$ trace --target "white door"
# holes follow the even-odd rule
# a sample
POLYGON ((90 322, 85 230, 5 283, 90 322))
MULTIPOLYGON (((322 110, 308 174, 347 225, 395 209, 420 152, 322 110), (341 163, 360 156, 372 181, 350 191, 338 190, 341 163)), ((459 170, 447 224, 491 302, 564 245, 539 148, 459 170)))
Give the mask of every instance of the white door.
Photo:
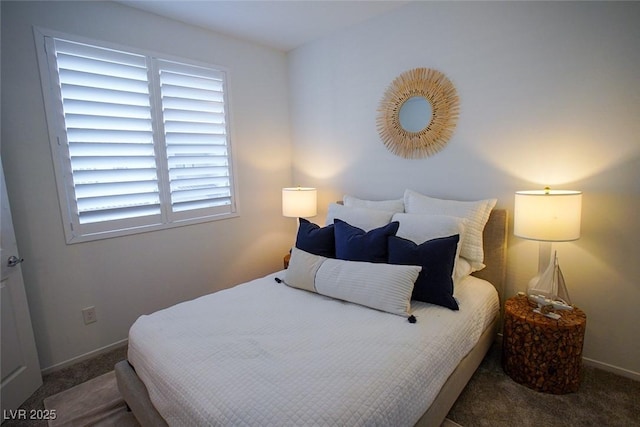
POLYGON ((1 225, 0 236, 1 290, 0 298, 1 328, 1 407, 4 416, 15 410, 42 385, 42 380, 39 363, 26 296, 18 251, 9 206, 2 165, 0 160, 1 193, 0 218, 1 225))

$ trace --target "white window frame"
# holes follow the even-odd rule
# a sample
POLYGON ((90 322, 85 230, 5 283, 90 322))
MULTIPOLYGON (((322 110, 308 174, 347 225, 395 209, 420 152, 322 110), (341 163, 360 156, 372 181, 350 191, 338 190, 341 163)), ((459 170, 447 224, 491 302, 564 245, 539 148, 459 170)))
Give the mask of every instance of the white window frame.
POLYGON ((164 229, 230 218, 238 216, 237 200, 238 196, 234 174, 236 169, 231 141, 228 81, 228 72, 224 67, 99 41, 34 27, 34 31, 49 134, 59 201, 63 221, 66 243, 70 244, 164 229), (95 222, 90 224, 81 224, 77 206, 64 113, 60 93, 57 69, 52 69, 51 39, 56 39, 145 56, 149 81, 149 94, 153 127, 153 138, 160 210, 158 215, 95 222), (213 207, 176 212, 172 209, 166 144, 157 65, 163 62, 203 68, 220 73, 222 77, 225 136, 226 136, 226 153, 230 196, 229 203, 221 207, 213 207))

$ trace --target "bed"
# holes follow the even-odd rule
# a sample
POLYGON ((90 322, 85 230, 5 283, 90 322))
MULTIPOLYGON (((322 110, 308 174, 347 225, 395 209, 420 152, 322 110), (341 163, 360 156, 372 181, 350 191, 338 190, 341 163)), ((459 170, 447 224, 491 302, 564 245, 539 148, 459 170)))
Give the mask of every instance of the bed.
MULTIPOLYGON (((185 425, 396 425, 439 426, 492 344, 500 321, 499 308, 505 275, 507 211, 494 208, 495 200, 484 207, 490 207, 481 229, 484 268, 455 280, 455 310, 427 302, 412 300, 406 316, 364 301, 349 302, 349 296, 330 294, 344 291, 344 286, 331 288, 337 277, 343 278, 357 262, 343 262, 297 250, 288 269, 139 318, 130 330, 128 359, 117 364, 115 368, 119 388, 128 405, 142 426, 185 425), (303 273, 308 267, 300 261, 301 253, 320 267, 311 274, 314 289, 293 285, 296 270, 303 273), (327 283, 319 283, 325 275, 327 283)), ((338 205, 327 217, 349 217, 338 205)), ((351 209, 371 209, 371 204, 350 205, 351 209)), ((403 274, 414 274, 410 266, 404 266, 403 274)), ((403 211, 410 204, 405 192, 403 211)), ((436 214, 444 207, 436 204, 436 214)))

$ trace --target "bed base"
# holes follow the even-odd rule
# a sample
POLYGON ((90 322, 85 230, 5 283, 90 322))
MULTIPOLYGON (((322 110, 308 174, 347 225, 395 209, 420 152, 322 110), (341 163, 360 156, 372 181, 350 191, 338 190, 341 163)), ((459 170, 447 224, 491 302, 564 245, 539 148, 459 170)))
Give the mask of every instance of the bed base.
MULTIPOLYGON (((496 329, 498 322, 497 317, 490 326, 485 330, 475 347, 464 357, 445 383, 430 407, 423 415, 416 424, 417 427, 431 427, 440 426, 453 405, 489 350, 496 336, 496 329)), ((128 406, 142 427, 159 427, 168 425, 153 405, 144 384, 137 375, 134 369, 126 359, 114 365, 119 390, 128 406)))
POLYGON ((129 364, 128 360, 124 360, 117 363, 114 367, 118 388, 127 405, 128 409, 131 411, 142 427, 164 427, 168 425, 153 405, 151 401, 146 387, 137 375, 133 367, 129 364))
POLYGON ((430 407, 416 423, 416 427, 432 427, 441 426, 450 410, 490 349, 497 334, 498 317, 493 322, 485 331, 474 348, 463 358, 444 384, 430 407))

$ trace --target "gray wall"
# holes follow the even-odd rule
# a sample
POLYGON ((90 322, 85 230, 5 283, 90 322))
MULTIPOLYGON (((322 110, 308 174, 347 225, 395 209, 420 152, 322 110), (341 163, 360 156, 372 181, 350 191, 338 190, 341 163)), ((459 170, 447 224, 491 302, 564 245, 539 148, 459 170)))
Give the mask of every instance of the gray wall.
MULTIPOLYGON (((640 4, 615 2, 417 2, 322 40, 302 46, 289 54, 292 138, 294 146, 294 181, 318 187, 322 207, 346 193, 367 198, 397 198, 408 188, 435 196, 470 200, 497 196, 498 206, 512 211, 515 190, 542 189, 546 184, 558 189, 583 190, 582 238, 575 242, 555 244, 573 303, 585 310, 588 316, 584 355, 601 366, 640 379, 640 344, 637 328, 640 323, 640 220, 640 119, 640 4), (428 159, 406 160, 391 154, 380 141, 376 129, 376 110, 386 88, 396 76, 414 67, 430 67, 444 72, 457 88, 461 104, 460 120, 452 138, 443 151, 428 159)), ((524 289, 537 269, 537 243, 510 236, 508 267, 508 296, 524 289)))
POLYGON ((291 151, 288 114, 286 57, 284 53, 219 35, 110 2, 6 2, 2 1, 2 157, 19 249, 25 260, 23 270, 41 365, 48 368, 125 339, 131 324, 140 315, 274 271, 282 267, 282 258, 295 232, 295 221, 281 216, 280 188, 291 185, 291 151), (229 88, 231 103, 231 135, 237 169, 240 214, 237 218, 155 232, 71 245, 65 244, 56 190, 33 34, 33 25, 91 38, 220 65, 229 69, 229 88), (87 326, 82 321, 81 308, 96 305, 98 322, 87 326))

